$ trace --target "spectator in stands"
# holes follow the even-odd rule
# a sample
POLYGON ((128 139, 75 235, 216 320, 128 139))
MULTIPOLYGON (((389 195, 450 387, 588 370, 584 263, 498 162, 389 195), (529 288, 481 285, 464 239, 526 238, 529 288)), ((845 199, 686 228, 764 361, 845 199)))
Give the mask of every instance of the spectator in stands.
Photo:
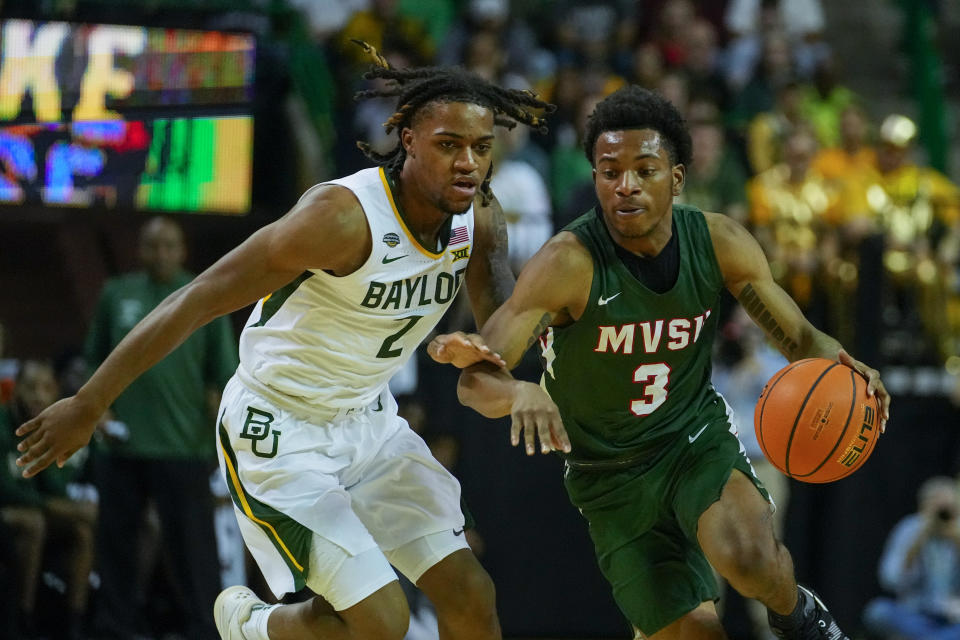
MULTIPOLYGON (((541 180, 549 182, 551 174, 551 159, 549 154, 539 142, 542 135, 532 136, 528 127, 516 127, 511 130, 504 129, 497 134, 503 134, 503 159, 509 161, 518 160, 527 163, 536 170, 541 180)), ((501 85, 507 88, 524 90, 532 88, 522 77, 512 74, 508 74, 500 80, 501 85)))
POLYGON ((886 638, 896 637, 908 640, 948 640, 960 638, 960 493, 955 479, 938 475, 925 481, 918 492, 918 511, 901 519, 889 535, 879 566, 880 583, 894 597, 879 597, 869 602, 864 613, 864 622, 869 630, 886 638))
POLYGON ((689 80, 685 71, 681 69, 669 70, 662 75, 655 90, 661 95, 666 98, 675 105, 681 114, 686 118, 689 105, 689 80))
MULTIPOLYGON (((216 638, 211 607, 221 588, 209 479, 216 466, 213 423, 220 391, 237 367, 237 349, 228 317, 221 318, 196 331, 177 349, 133 383, 111 407, 120 433, 105 440, 105 453, 97 462, 97 479, 101 503, 100 525, 97 536, 98 560, 102 583, 99 595, 98 625, 106 637, 129 638, 138 632, 136 581, 138 550, 131 540, 140 528, 148 501, 153 502, 160 518, 163 543, 171 559, 177 587, 183 595, 188 638, 216 638)), ((130 329, 168 295, 191 280, 192 276, 183 269, 187 251, 181 227, 170 218, 159 217, 149 220, 141 229, 139 250, 143 270, 112 278, 105 284, 87 339, 86 357, 91 366, 99 365, 130 329)))
POLYGON ((664 63, 662 55, 656 44, 652 42, 644 42, 635 47, 633 51, 629 75, 631 82, 652 90, 659 86, 660 79, 664 72, 664 63))
POLYGON ((582 139, 589 116, 598 102, 605 96, 601 94, 589 94, 582 97, 578 105, 574 120, 563 124, 551 156, 551 177, 550 182, 555 214, 554 219, 555 230, 559 230, 597 203, 593 183, 591 162, 585 157, 582 148, 582 139))
POLYGON ((726 142, 725 133, 717 114, 694 117, 691 111, 688 117, 690 132, 693 143, 692 164, 688 167, 683 191, 677 201, 696 204, 707 211, 724 213, 742 223, 746 224, 747 212, 745 185, 747 178, 746 172, 738 157, 726 142))
POLYGON ((415 63, 420 64, 434 60, 437 44, 429 36, 425 22, 421 18, 408 15, 401 10, 398 0, 373 0, 368 6, 353 13, 343 28, 334 38, 338 53, 355 68, 349 73, 356 76, 356 69, 365 67, 369 61, 363 50, 351 42, 352 38, 369 43, 379 51, 394 48, 401 48, 415 56, 415 63))
POLYGON ((521 147, 529 141, 525 127, 516 127, 512 130, 498 132, 498 144, 494 146, 493 172, 491 187, 501 205, 507 225, 510 264, 515 273, 519 272, 528 259, 550 238, 553 232, 553 220, 550 196, 545 181, 535 167, 520 155, 521 147))
POLYGON ((364 0, 287 0, 288 4, 300 11, 310 28, 311 34, 318 42, 322 42, 342 29, 350 19, 353 14, 365 4, 364 0))
POLYGON ((838 125, 839 142, 835 145, 822 148, 814 158, 813 167, 828 180, 842 180, 853 174, 874 173, 876 169, 876 153, 869 136, 870 125, 868 116, 861 105, 856 102, 852 102, 841 110, 838 125))
POLYGON ((657 27, 653 35, 666 65, 671 68, 686 67, 690 50, 690 30, 696 23, 696 10, 691 0, 665 0, 656 19, 657 27))
POLYGON ((800 110, 804 118, 811 123, 820 145, 824 147, 835 147, 840 142, 840 122, 842 114, 846 108, 855 102, 857 96, 849 88, 840 83, 837 73, 836 62, 831 55, 822 59, 815 68, 811 84, 805 87, 800 100, 800 110))
POLYGON ((784 143, 783 161, 751 179, 747 187, 751 227, 767 254, 774 277, 803 310, 808 310, 813 305, 816 288, 813 282, 820 268, 818 233, 831 208, 836 206, 836 196, 827 182, 809 167, 817 148, 816 140, 809 128, 799 128, 788 135, 784 143))
POLYGON ((797 69, 801 77, 808 78, 819 61, 830 51, 823 39, 825 22, 823 9, 820 0, 732 0, 727 4, 725 23, 731 36, 727 59, 728 69, 727 75, 731 85, 735 88, 743 87, 751 76, 762 54, 764 40, 775 32, 782 32, 792 63, 797 69))
POLYGON ((751 170, 755 175, 765 171, 783 160, 783 145, 791 133, 799 127, 808 125, 800 110, 803 89, 797 82, 788 82, 777 90, 776 101, 773 109, 758 114, 750 122, 747 132, 747 152, 751 170))
POLYGON ((437 64, 451 66, 467 62, 468 43, 475 34, 486 33, 497 35, 500 50, 497 55, 502 58, 505 69, 536 79, 543 73, 553 69, 553 55, 540 47, 531 26, 524 21, 511 16, 511 8, 508 0, 469 0, 461 14, 451 27, 437 52, 437 64))
POLYGON ((890 301, 894 303, 898 317, 915 316, 919 326, 908 327, 902 321, 899 327, 914 338, 922 337, 927 346, 910 345, 911 340, 898 341, 903 347, 902 356, 911 358, 924 357, 939 365, 960 350, 960 319, 947 311, 960 303, 959 294, 950 284, 960 263, 960 189, 939 171, 915 162, 912 157, 917 128, 913 121, 903 115, 895 114, 885 118, 880 127, 877 151, 878 184, 869 187, 865 198, 885 235, 884 264, 889 285, 890 301))
POLYGON ((604 51, 608 53, 627 47, 634 40, 636 33, 636 17, 640 8, 638 3, 622 0, 560 0, 544 5, 550 7, 544 16, 553 20, 550 36, 559 64, 581 64, 597 57, 598 52, 604 51))
POLYGON ((89 579, 94 557, 94 530, 97 512, 95 496, 74 483, 84 469, 88 457, 85 449, 73 457, 61 468, 51 469, 50 475, 29 479, 23 479, 13 463, 18 455, 14 430, 60 398, 52 364, 28 359, 20 367, 13 399, 9 407, 0 407, 0 454, 4 459, 4 470, 0 474, 0 521, 11 535, 12 547, 15 551, 15 593, 17 597, 19 636, 25 638, 33 637, 40 622, 37 616, 37 596, 41 569, 47 560, 57 560, 66 589, 67 611, 55 613, 46 605, 41 612, 49 619, 54 618, 64 637, 75 640, 83 636, 82 626, 88 603, 89 579))
POLYGON ((782 32, 772 32, 765 36, 763 42, 763 57, 757 68, 744 87, 736 89, 727 118, 729 126, 739 133, 744 131, 755 116, 761 113, 774 110, 779 94, 784 87, 797 82, 797 77, 791 57, 790 44, 782 32))
POLYGON ((479 31, 472 34, 468 39, 464 52, 463 65, 469 70, 492 82, 499 82, 506 68, 506 57, 502 48, 499 34, 491 31, 479 31))
POLYGON ((830 316, 829 323, 833 334, 845 344, 857 344, 858 340, 866 340, 869 329, 862 325, 864 317, 873 315, 860 298, 868 298, 865 288, 861 288, 861 272, 866 268, 866 287, 875 292, 878 283, 870 271, 876 249, 883 242, 879 232, 878 217, 870 208, 867 195, 872 188, 876 191, 879 177, 875 164, 875 151, 868 138, 868 116, 858 104, 852 103, 841 112, 839 128, 840 142, 838 146, 819 150, 812 163, 812 173, 820 175, 828 186, 828 191, 836 196, 836 205, 824 211, 820 241, 822 265, 821 282, 830 316), (865 260, 862 255, 865 250, 868 254, 865 260))
POLYGON ((580 105, 585 95, 584 79, 582 71, 575 65, 570 64, 559 67, 546 92, 545 97, 557 107, 551 117, 551 128, 545 136, 538 136, 534 139, 550 153, 559 145, 571 145, 570 138, 572 131, 575 138, 576 124, 580 115, 580 105))
POLYGON ((895 214, 892 208, 906 209, 904 219, 910 218, 913 235, 946 230, 955 226, 960 220, 960 189, 944 175, 935 169, 917 163, 913 156, 917 129, 915 123, 904 115, 894 114, 884 119, 880 127, 877 151, 877 167, 881 175, 881 185, 889 201, 877 201, 876 210, 887 219, 895 214), (926 216, 922 209, 929 211, 926 216))
POLYGON ((718 46, 716 29, 712 23, 703 18, 697 18, 686 27, 686 55, 683 67, 688 77, 690 91, 691 95, 707 95, 719 105, 720 109, 725 111, 729 106, 731 97, 729 89, 721 70, 722 53, 718 46))

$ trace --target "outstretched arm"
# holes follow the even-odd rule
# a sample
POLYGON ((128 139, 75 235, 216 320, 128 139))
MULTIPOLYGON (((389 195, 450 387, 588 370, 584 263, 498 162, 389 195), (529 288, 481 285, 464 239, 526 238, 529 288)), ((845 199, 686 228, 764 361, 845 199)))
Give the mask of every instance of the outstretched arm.
POLYGON ((570 445, 555 405, 537 383, 515 380, 509 372, 549 326, 569 324, 581 315, 589 294, 592 272, 592 262, 588 253, 572 234, 561 233, 545 245, 526 265, 510 298, 494 313, 483 327, 481 334, 491 349, 501 354, 507 367, 496 367, 488 363, 480 363, 462 371, 458 387, 458 395, 462 403, 489 417, 512 416, 511 441, 517 446, 522 433, 528 455, 535 452, 535 435, 540 439, 541 451, 559 450, 570 451, 570 445))
POLYGON ((23 437, 17 448, 22 454, 17 462, 26 478, 34 475, 54 462, 62 465, 75 451, 87 444, 99 418, 131 382, 177 347, 194 331, 213 319, 239 309, 282 287, 310 268, 327 269, 337 273, 349 273, 359 267, 370 253, 370 240, 365 218, 359 204, 350 191, 340 187, 323 187, 310 192, 283 218, 261 229, 189 283, 172 294, 135 326, 98 368, 76 395, 56 403, 17 430, 17 435, 23 437))
POLYGON ((722 214, 706 213, 717 261, 722 271, 726 286, 768 338, 789 361, 813 357, 835 359, 859 372, 868 382, 868 394, 877 396, 882 407, 881 431, 889 417, 890 398, 876 370, 855 359, 846 352, 837 340, 814 327, 806 318, 793 300, 773 279, 767 260, 759 244, 739 223, 722 214))

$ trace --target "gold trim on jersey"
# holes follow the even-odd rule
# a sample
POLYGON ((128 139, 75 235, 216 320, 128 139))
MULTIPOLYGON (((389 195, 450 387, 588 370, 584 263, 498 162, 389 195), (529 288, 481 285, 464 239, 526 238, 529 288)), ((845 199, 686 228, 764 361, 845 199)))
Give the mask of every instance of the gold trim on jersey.
POLYGON ((380 178, 385 190, 388 200, 397 220, 404 232, 415 248, 428 257, 435 259, 442 257, 445 253, 446 249, 438 253, 426 249, 415 237, 408 228, 402 216, 396 203, 388 180, 383 167, 378 169, 380 178))

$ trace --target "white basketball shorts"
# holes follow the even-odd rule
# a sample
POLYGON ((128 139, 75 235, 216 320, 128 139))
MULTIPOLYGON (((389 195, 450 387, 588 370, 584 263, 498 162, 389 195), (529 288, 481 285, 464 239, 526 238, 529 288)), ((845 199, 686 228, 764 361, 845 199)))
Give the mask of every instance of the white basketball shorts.
POLYGON ((339 610, 352 606, 397 578, 390 563, 415 583, 425 571, 454 551, 466 548, 459 482, 433 457, 423 440, 397 414, 397 404, 387 389, 373 405, 340 412, 326 423, 318 424, 278 407, 233 378, 224 389, 217 428, 219 464, 231 493, 243 538, 276 597, 308 586, 339 610))

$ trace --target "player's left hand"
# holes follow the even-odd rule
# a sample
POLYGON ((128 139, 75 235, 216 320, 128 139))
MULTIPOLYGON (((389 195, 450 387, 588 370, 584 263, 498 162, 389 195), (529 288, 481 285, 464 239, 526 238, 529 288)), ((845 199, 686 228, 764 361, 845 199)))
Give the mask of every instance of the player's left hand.
POLYGON ((511 408, 511 442, 513 446, 519 446, 522 436, 527 455, 535 455, 535 438, 539 439, 541 453, 546 454, 555 451, 571 452, 571 444, 556 405, 544 389, 535 383, 525 382, 518 382, 515 388, 517 389, 511 408))
POLYGON ((441 334, 434 337, 427 347, 427 352, 433 360, 442 364, 451 364, 461 369, 483 361, 488 361, 499 367, 505 367, 506 363, 501 356, 490 349, 479 334, 472 333, 468 334, 460 331, 449 334, 441 334))
POLYGON ((842 348, 837 356, 840 363, 853 369, 862 375, 867 381, 867 391, 868 395, 876 397, 880 405, 880 425, 881 433, 885 432, 885 427, 890 415, 889 411, 891 399, 883 383, 880 379, 880 375, 878 371, 855 359, 842 348))

